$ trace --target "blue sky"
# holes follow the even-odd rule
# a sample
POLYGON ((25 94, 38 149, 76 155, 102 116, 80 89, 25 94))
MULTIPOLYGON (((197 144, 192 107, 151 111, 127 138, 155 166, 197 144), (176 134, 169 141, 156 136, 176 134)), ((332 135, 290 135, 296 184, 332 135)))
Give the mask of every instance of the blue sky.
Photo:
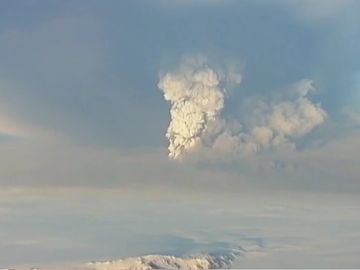
MULTIPOLYGON (((359 215, 354 203, 360 190, 359 176, 360 118, 360 57, 358 52, 360 43, 360 2, 351 0, 237 1, 206 0, 140 1, 0 1, 0 185, 1 189, 0 210, 0 234, 7 239, 0 247, 0 267, 27 266, 34 263, 45 264, 81 262, 108 257, 134 256, 154 252, 170 253, 183 244, 182 252, 209 247, 213 243, 229 241, 226 234, 239 233, 235 239, 242 244, 249 238, 266 239, 269 249, 260 251, 268 255, 244 265, 262 266, 262 258, 271 266, 278 267, 283 255, 272 247, 280 247, 292 254, 301 254, 316 266, 329 266, 329 260, 312 257, 306 242, 317 234, 315 229, 299 233, 300 228, 291 229, 286 220, 299 213, 298 223, 309 226, 323 210, 318 204, 339 203, 348 210, 345 217, 341 215, 341 207, 325 213, 320 222, 329 221, 328 230, 308 245, 312 248, 326 246, 328 238, 338 226, 342 228, 336 240, 350 251, 345 257, 335 249, 339 266, 360 266, 351 254, 358 252, 360 247, 356 241, 347 242, 349 235, 359 240, 359 215), (294 139, 297 148, 290 152, 269 152, 237 158, 199 156, 182 162, 169 160, 165 134, 169 125, 171 105, 164 98, 158 84, 164 74, 175 74, 184 59, 197 58, 200 54, 214 70, 233 71, 241 75, 241 84, 229 84, 221 119, 251 122, 251 110, 255 100, 270 104, 293 98, 293 84, 305 79, 312 81, 316 89, 309 97, 311 104, 319 104, 326 114, 326 120, 303 137, 294 139), (257 204, 257 198, 266 198, 283 209, 268 221, 266 203, 257 204), (201 214, 193 221, 193 207, 202 211, 211 205, 215 214, 201 214), (272 229, 280 226, 290 240, 284 244, 272 229), (182 232, 168 229, 177 222, 185 228, 182 232), (242 203, 243 196, 250 206, 237 209, 234 205, 242 203), (173 207, 183 214, 175 216, 167 205, 170 201, 173 207), (12 250, 24 250, 23 255, 16 256, 12 250), (206 231, 206 225, 216 222, 211 231, 206 231), (219 205, 209 202, 229 198, 219 205), (260 226, 262 215, 268 228, 260 226), (77 247, 76 252, 68 249, 69 244, 77 247), (153 225, 154 217, 162 226, 153 225), (340 216, 330 222, 330 216, 340 216), (300 214, 307 209, 309 216, 300 214)), ((302 267, 300 260, 293 265, 302 267)))

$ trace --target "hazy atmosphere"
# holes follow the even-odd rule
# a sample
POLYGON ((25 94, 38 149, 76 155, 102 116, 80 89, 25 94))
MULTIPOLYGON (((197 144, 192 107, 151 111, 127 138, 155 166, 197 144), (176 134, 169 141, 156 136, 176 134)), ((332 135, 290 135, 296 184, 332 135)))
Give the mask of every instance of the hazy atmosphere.
POLYGON ((96 1, 90 0, 5 0, 0 2, 0 268, 27 269, 34 267, 45 269, 119 270, 245 268, 360 268, 360 232, 360 0, 153 0, 96 1))

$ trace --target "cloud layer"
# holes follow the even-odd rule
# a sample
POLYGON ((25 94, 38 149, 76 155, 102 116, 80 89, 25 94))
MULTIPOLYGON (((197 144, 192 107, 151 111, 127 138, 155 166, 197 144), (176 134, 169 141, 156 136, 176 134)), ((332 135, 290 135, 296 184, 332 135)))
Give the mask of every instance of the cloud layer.
POLYGON ((186 59, 177 71, 167 73, 161 77, 158 86, 164 93, 164 98, 171 103, 170 115, 171 119, 166 135, 169 141, 169 157, 173 159, 181 159, 185 154, 197 151, 206 152, 211 156, 225 155, 238 156, 250 155, 268 151, 296 150, 296 140, 311 132, 316 127, 320 125, 325 121, 327 114, 320 105, 313 102, 308 98, 309 93, 315 90, 312 80, 306 79, 300 81, 292 87, 290 97, 286 97, 276 101, 262 100, 253 100, 244 116, 244 124, 235 118, 224 117, 221 113, 224 108, 227 95, 225 87, 227 82, 241 83, 241 75, 234 73, 228 74, 220 70, 216 70, 208 65, 205 59, 186 59))

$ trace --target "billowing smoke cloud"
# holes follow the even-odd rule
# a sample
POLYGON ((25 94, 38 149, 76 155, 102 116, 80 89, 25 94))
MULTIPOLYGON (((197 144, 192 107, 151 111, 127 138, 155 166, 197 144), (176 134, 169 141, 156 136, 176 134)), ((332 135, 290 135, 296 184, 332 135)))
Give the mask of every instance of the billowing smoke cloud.
POLYGON ((327 115, 320 105, 314 103, 307 97, 310 92, 315 90, 312 80, 302 80, 294 86, 295 97, 287 100, 274 102, 254 101, 247 105, 247 109, 243 127, 238 124, 239 128, 236 130, 227 126, 219 136, 214 140, 213 148, 221 153, 231 153, 237 155, 245 155, 258 153, 268 151, 287 151, 296 149, 295 141, 310 132, 325 121, 327 115))
MULTIPOLYGON (((169 140, 169 157, 175 159, 179 158, 183 154, 201 143, 202 138, 207 130, 210 123, 214 122, 219 118, 219 114, 224 106, 225 89, 222 88, 220 84, 225 79, 224 75, 207 66, 203 59, 187 59, 178 72, 165 74, 161 79, 158 85, 160 89, 164 92, 164 98, 171 103, 171 121, 167 131, 166 136, 169 140)), ((240 77, 236 77, 232 72, 232 77, 240 81, 240 77)))
POLYGON ((213 156, 222 155, 241 156, 270 151, 283 151, 294 150, 296 146, 295 141, 310 132, 325 121, 327 115, 320 105, 314 103, 308 98, 308 94, 315 90, 312 81, 306 79, 299 82, 292 89, 294 93, 293 97, 275 102, 263 101, 258 100, 251 102, 251 106, 244 112, 243 121, 236 119, 225 119, 221 114, 225 103, 226 91, 224 87, 227 81, 241 83, 241 76, 233 72, 227 74, 209 67, 204 59, 188 60, 181 65, 178 71, 167 73, 161 77, 158 86, 164 93, 164 98, 171 103, 171 120, 166 135, 169 140, 169 157, 173 159, 180 159, 186 154, 195 151, 201 151, 209 153, 213 156))

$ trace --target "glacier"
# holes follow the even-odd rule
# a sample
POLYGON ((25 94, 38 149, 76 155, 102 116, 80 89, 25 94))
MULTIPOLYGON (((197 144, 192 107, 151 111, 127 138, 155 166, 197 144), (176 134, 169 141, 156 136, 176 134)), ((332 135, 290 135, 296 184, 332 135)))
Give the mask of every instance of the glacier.
POLYGON ((180 256, 158 255, 148 255, 137 257, 129 257, 121 259, 109 261, 96 261, 88 263, 85 268, 87 270, 148 270, 157 269, 180 270, 216 269, 229 269, 236 259, 244 255, 245 251, 242 247, 205 254, 190 256, 180 256))

